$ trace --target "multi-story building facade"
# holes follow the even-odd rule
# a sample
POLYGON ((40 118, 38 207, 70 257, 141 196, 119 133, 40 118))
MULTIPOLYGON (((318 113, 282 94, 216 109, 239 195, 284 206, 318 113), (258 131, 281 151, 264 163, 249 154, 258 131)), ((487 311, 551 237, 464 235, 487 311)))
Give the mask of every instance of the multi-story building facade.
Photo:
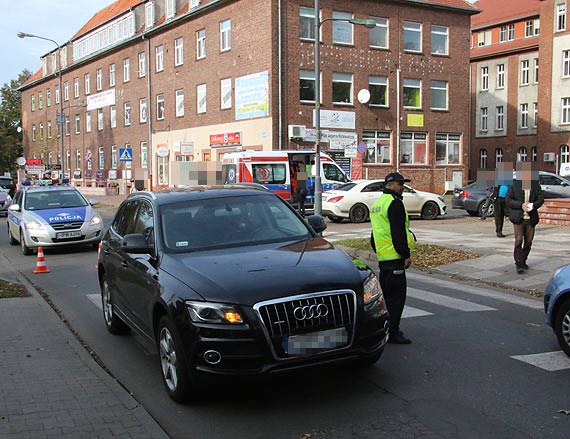
POLYGON ((510 0, 499 2, 491 0, 480 0, 475 5, 483 12, 472 17, 471 56, 472 120, 471 150, 469 163, 470 177, 475 179, 477 169, 495 170, 497 162, 534 161, 541 170, 557 172, 560 164, 570 162, 570 38, 570 29, 566 23, 568 0, 510 0))
POLYGON ((238 149, 268 150, 313 148, 316 140, 314 119, 316 70, 321 81, 321 149, 346 163, 358 144, 364 143, 366 152, 352 161, 361 163, 362 177, 380 178, 397 169, 411 177, 418 188, 441 192, 453 181, 460 185, 467 177, 469 130, 469 42, 470 16, 478 11, 465 0, 368 0, 348 3, 335 0, 321 0, 319 14, 321 64, 315 69, 314 2, 301 0, 120 0, 99 12, 63 46, 45 56, 42 69, 22 88, 22 116, 25 154, 53 165, 61 161, 78 185, 132 178, 136 170, 147 170, 153 187, 178 184, 182 161, 219 161, 226 151, 238 149), (372 29, 349 22, 353 19, 375 20, 376 26, 372 29), (63 99, 64 119, 58 124, 59 99, 63 99))

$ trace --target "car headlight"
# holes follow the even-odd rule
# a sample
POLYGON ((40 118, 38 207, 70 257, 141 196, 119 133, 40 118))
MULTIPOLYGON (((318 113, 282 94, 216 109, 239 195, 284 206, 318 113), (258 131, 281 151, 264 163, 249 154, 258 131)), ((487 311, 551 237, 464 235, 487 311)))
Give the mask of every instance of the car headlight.
POLYGON ((90 222, 90 225, 96 225, 101 223, 102 221, 102 219, 98 214, 94 216, 93 217, 90 222))
POLYGON ((40 223, 36 221, 30 220, 32 221, 25 221, 26 228, 29 230, 44 230, 44 226, 40 223))
POLYGON ((196 323, 223 324, 244 324, 243 320, 237 308, 231 305, 207 302, 203 302, 187 301, 186 304, 191 320, 196 323))
POLYGON ((377 277, 372 273, 365 281, 363 286, 364 292, 364 303, 365 305, 374 301, 378 299, 382 295, 382 291, 379 283, 377 277))

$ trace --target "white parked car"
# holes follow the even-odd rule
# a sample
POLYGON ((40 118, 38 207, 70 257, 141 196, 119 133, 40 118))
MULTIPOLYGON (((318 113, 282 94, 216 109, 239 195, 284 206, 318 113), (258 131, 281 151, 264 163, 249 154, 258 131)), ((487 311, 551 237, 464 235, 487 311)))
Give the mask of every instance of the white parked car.
POLYGON ((12 199, 9 194, 9 189, 5 189, 0 187, 0 214, 7 215, 8 213, 8 207, 11 205, 12 199))
MULTIPOLYGON (((322 214, 335 223, 347 219, 354 223, 360 223, 369 220, 369 212, 374 203, 382 194, 384 187, 384 179, 379 180, 362 180, 346 183, 334 190, 330 190, 323 193, 322 214)), ((438 216, 446 214, 446 207, 443 197, 432 193, 416 190, 405 184, 403 196, 404 204, 410 216, 419 216, 423 219, 435 220, 438 216)))

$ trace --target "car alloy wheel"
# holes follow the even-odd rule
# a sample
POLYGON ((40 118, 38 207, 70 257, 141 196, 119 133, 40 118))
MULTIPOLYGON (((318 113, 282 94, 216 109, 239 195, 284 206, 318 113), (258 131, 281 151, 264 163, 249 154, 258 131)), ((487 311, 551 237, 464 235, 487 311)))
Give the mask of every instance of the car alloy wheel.
POLYGON ((558 310, 554 321, 555 325, 554 329, 558 340, 561 347, 566 354, 570 357, 570 299, 567 299, 560 307, 558 310))
POLYGON ((101 285, 102 305, 104 317, 107 329, 112 334, 118 335, 128 333, 129 329, 125 323, 114 313, 113 309, 113 305, 111 291, 106 277, 102 278, 101 285))
POLYGON ((364 205, 360 203, 358 203, 353 206, 350 210, 349 217, 350 217, 350 221, 354 223, 360 223, 364 222, 368 219, 369 213, 367 206, 364 205))
POLYGON ((436 203, 432 201, 429 201, 422 207, 421 214, 422 219, 427 220, 433 220, 437 218, 439 214, 439 208, 436 203))

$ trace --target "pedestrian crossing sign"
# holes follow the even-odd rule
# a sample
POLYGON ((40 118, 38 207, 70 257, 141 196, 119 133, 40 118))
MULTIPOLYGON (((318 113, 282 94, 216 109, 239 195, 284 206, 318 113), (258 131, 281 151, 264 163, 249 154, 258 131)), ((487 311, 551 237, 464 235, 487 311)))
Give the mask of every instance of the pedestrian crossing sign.
POLYGON ((132 148, 119 148, 119 153, 120 161, 123 162, 128 162, 132 161, 132 148))

